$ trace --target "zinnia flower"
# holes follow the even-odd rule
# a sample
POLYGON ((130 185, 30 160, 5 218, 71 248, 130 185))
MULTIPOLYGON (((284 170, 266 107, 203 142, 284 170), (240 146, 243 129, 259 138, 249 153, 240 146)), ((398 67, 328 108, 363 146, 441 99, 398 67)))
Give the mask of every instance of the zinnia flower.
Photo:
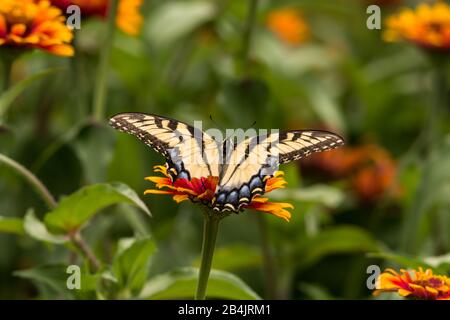
POLYGON ((394 42, 401 40, 405 40, 413 43, 420 47, 435 51, 446 51, 450 50, 450 7, 444 2, 439 1, 434 4, 428 4, 424 3, 419 5, 415 10, 408 8, 404 9, 397 15, 389 17, 386 22, 387 29, 384 35, 385 41, 394 42))
POLYGON ((362 146, 352 147, 345 147, 328 152, 315 154, 301 161, 301 165, 305 175, 318 176, 334 179, 349 179, 352 190, 361 202, 370 204, 381 198, 388 190, 392 191, 392 195, 396 195, 400 194, 400 189, 396 184, 397 166, 395 161, 386 149, 374 144, 367 144, 362 146))
POLYGON ((400 296, 413 299, 434 300, 450 300, 450 279, 446 276, 434 275, 431 269, 427 269, 425 273, 421 267, 418 271, 414 270, 411 272, 401 269, 399 273, 392 269, 388 269, 379 276, 377 289, 374 293, 375 296, 383 292, 397 292, 400 296))
MULTIPOLYGON (((152 189, 146 190, 144 194, 158 194, 173 195, 173 200, 178 203, 189 199, 195 203, 201 203, 209 208, 213 208, 215 201, 215 194, 218 181, 218 177, 211 177, 193 178, 190 180, 182 178, 173 182, 166 166, 155 166, 155 172, 163 174, 163 177, 153 176, 145 179, 155 183, 158 190, 152 189), (163 188, 167 190, 159 190, 163 188)), ((287 208, 294 208, 290 203, 281 203, 269 202, 269 198, 254 196, 248 204, 243 205, 239 210, 250 209, 272 214, 289 221, 291 215, 287 208)), ((279 171, 272 177, 265 178, 265 187, 264 194, 279 188, 284 188, 286 182, 283 177, 283 172, 279 171)))
POLYGON ((297 45, 307 40, 309 36, 309 28, 299 11, 294 9, 288 8, 284 8, 271 12, 268 17, 266 23, 268 28, 279 38, 284 42, 289 45, 297 45))
POLYGON ((70 43, 73 38, 73 32, 65 25, 65 18, 60 9, 51 5, 50 1, 43 0, 39 1, 31 0, 1 0, 0 5, 0 46, 4 47, 21 48, 38 48, 62 56, 71 56, 75 53, 70 43))
MULTIPOLYGON (((116 19, 116 23, 119 29, 128 34, 135 36, 139 34, 143 22, 143 18, 139 10, 144 0, 119 0, 118 6, 118 10, 116 19)), ((108 0, 52 0, 53 4, 59 7, 65 11, 69 5, 75 5, 79 6, 83 17, 97 16, 103 18, 107 17, 110 1, 108 0)))

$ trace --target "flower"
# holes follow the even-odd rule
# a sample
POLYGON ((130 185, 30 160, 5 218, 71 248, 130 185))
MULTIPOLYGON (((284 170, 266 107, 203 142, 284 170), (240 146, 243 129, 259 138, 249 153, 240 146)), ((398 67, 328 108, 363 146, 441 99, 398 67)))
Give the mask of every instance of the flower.
POLYGON ((283 8, 271 12, 268 16, 266 23, 267 27, 280 39, 286 44, 294 46, 304 42, 309 38, 309 28, 299 11, 294 9, 288 8, 283 8))
POLYGON ((402 10, 399 14, 389 17, 386 22, 387 29, 383 35, 385 40, 389 42, 396 42, 400 40, 405 40, 413 43, 420 47, 434 51, 450 51, 450 7, 444 2, 439 1, 434 4, 428 4, 424 3, 419 5, 415 10, 408 8, 402 10))
POLYGON ((73 33, 65 24, 65 18, 60 9, 51 5, 50 1, 20 0, 2 0, 0 3, 0 46, 4 47, 19 48, 36 48, 44 50, 57 55, 66 56, 73 56, 74 50, 70 43, 73 38, 73 33))
POLYGON ((400 194, 400 190, 396 184, 397 166, 395 161, 391 156, 388 151, 373 143, 354 147, 345 147, 327 152, 313 155, 301 161, 301 165, 305 175, 318 175, 327 177, 333 179, 348 179, 352 190, 361 202, 369 204, 375 202, 383 196, 388 191, 392 191, 391 195, 395 196, 400 194))
MULTIPOLYGON (((195 203, 200 203, 210 208, 214 208, 216 190, 219 179, 213 176, 198 178, 193 178, 190 180, 183 178, 179 178, 174 183, 168 171, 167 166, 155 166, 154 171, 162 174, 163 176, 156 176, 146 177, 146 180, 150 181, 156 184, 157 190, 153 189, 146 190, 143 194, 159 194, 172 195, 175 202, 179 203, 188 199, 195 203), (159 190, 164 188, 167 190, 159 190)), ((249 203, 241 207, 240 212, 244 209, 252 209, 263 212, 272 214, 287 221, 291 218, 291 213, 285 209, 294 207, 288 203, 281 203, 269 202, 268 198, 258 196, 254 196, 249 203)), ((283 179, 283 172, 277 171, 272 177, 268 176, 265 179, 265 187, 264 194, 280 188, 284 188, 287 182, 283 179)))
POLYGON ((421 266, 418 271, 414 270, 411 272, 401 269, 399 273, 392 269, 387 269, 378 277, 377 289, 373 295, 377 295, 383 292, 396 292, 403 297, 427 300, 450 300, 450 277, 439 275, 434 275, 431 269, 428 269, 424 272, 421 266))
MULTIPOLYGON (((135 36, 139 34, 143 22, 143 18, 139 10, 144 0, 119 0, 116 21, 116 23, 119 29, 128 34, 135 36)), ((80 7, 82 15, 85 17, 97 16, 103 18, 107 16, 109 8, 109 0, 52 0, 52 3, 65 11, 69 5, 76 5, 80 7)))

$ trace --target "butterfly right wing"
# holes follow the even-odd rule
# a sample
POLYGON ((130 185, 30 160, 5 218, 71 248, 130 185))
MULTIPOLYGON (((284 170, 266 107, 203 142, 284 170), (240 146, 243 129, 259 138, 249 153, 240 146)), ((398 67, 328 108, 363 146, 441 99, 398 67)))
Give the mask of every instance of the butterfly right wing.
POLYGON ((189 125, 180 121, 151 114, 137 113, 123 113, 115 116, 110 119, 110 125, 116 129, 126 133, 132 134, 156 151, 160 153, 166 158, 169 170, 168 171, 174 180, 181 178, 191 179, 212 176, 219 176, 220 153, 217 142, 211 137, 199 129, 189 125))
POLYGON ((251 137, 238 144, 229 154, 220 176, 215 209, 219 211, 238 211, 240 207, 250 202, 252 198, 265 192, 266 179, 274 175, 280 165, 303 158, 313 153, 325 151, 342 146, 345 143, 341 137, 333 133, 324 131, 304 130, 293 130, 251 137))

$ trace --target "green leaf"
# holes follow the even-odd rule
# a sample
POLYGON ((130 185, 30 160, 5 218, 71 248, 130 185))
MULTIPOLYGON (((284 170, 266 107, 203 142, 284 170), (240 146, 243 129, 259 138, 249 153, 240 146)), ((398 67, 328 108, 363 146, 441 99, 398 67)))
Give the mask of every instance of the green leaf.
POLYGON ((299 269, 306 268, 314 264, 324 257, 331 254, 365 252, 379 252, 381 245, 368 233, 363 229, 353 226, 340 226, 321 231, 321 232, 314 236, 304 239, 297 250, 297 261, 299 269))
POLYGON ((79 288, 75 288, 69 289, 68 284, 73 284, 72 277, 76 275, 74 270, 70 270, 68 265, 58 264, 54 264, 50 265, 44 265, 25 270, 15 271, 13 275, 23 278, 31 280, 39 289, 44 298, 54 299, 63 297, 67 299, 92 299, 96 298, 96 290, 101 280, 107 279, 106 271, 94 274, 90 274, 86 268, 80 266, 79 273, 79 288))
POLYGON ((307 91, 309 94, 309 98, 311 102, 313 111, 316 113, 320 120, 330 128, 332 128, 341 132, 346 132, 346 124, 344 118, 336 100, 328 91, 324 89, 322 85, 311 85, 307 91))
POLYGON ((437 257, 415 257, 406 255, 402 255, 390 252, 383 251, 378 253, 373 253, 368 256, 372 257, 381 258, 393 263, 398 264, 402 268, 406 268, 417 269, 420 267, 427 269, 429 268, 433 270, 437 273, 446 274, 450 269, 450 260, 449 255, 437 257))
POLYGON ((25 233, 35 239, 42 241, 58 244, 63 244, 68 240, 63 237, 51 234, 48 230, 44 223, 39 220, 35 215, 33 209, 29 209, 26 214, 24 220, 24 229, 25 233))
POLYGON ((70 275, 66 273, 67 266, 60 264, 62 265, 44 265, 40 266, 30 269, 26 270, 16 271, 13 274, 18 277, 31 280, 34 284, 35 283, 40 290, 43 295, 44 293, 44 298, 54 298, 58 296, 62 296, 67 299, 73 299, 73 292, 67 288, 67 280, 70 275))
POLYGON ((153 241, 147 238, 139 240, 131 239, 124 239, 119 244, 119 250, 113 264, 113 272, 120 288, 129 290, 132 292, 138 292, 143 286, 147 280, 149 259, 156 252, 156 247, 153 241))
POLYGON ((216 12, 214 3, 207 1, 192 1, 188 2, 182 1, 172 1, 164 4, 157 8, 149 19, 149 22, 147 30, 147 35, 151 43, 157 46, 165 46, 188 34, 200 26, 213 18, 216 12))
POLYGON ((23 221, 22 219, 18 218, 8 218, 0 216, 0 233, 9 233, 13 234, 22 235, 24 234, 23 221))
POLYGON ((19 82, 10 88, 4 93, 0 97, 0 119, 4 115, 7 110, 17 97, 29 86, 36 81, 49 75, 62 70, 61 68, 54 68, 48 69, 34 74, 27 78, 19 82))
MULTIPOLYGON (((148 281, 141 292, 141 297, 147 299, 193 299, 196 288, 199 270, 196 268, 181 268, 168 273, 157 276, 148 281)), ((212 298, 236 300, 256 300, 261 299, 253 290, 240 279, 231 273, 217 270, 211 270, 207 291, 207 297, 212 298)))
POLYGON ((112 159, 116 136, 112 129, 107 127, 104 125, 89 125, 81 128, 75 140, 71 142, 76 153, 83 167, 84 179, 90 183, 94 183, 106 181, 107 171, 107 167, 112 159))
POLYGON ((301 283, 299 286, 299 290, 300 290, 306 295, 307 299, 318 300, 335 300, 336 298, 325 288, 319 285, 315 284, 305 283, 301 283))
POLYGON ((434 267, 444 271, 444 273, 448 273, 450 270, 450 253, 447 253, 447 254, 439 256, 428 257, 424 258, 424 261, 430 265, 434 267))
MULTIPOLYGON (((261 249, 257 247, 252 247, 247 245, 239 244, 234 244, 223 247, 220 247, 216 249, 214 253, 213 268, 223 270, 230 271, 234 271, 249 268, 260 266, 262 262, 261 249)), ((195 268, 200 266, 200 258, 197 258, 194 263, 195 268)))
POLYGON ((324 205, 330 208, 335 208, 341 205, 345 199, 345 193, 338 188, 330 186, 324 185, 313 185, 313 186, 302 188, 291 188, 281 189, 277 190, 271 194, 271 198, 276 199, 288 199, 297 200, 303 202, 319 203, 324 205))
POLYGON ((120 203, 125 203, 133 205, 139 208, 148 214, 151 215, 147 207, 132 189, 125 185, 120 183, 114 183, 110 184, 97 184, 85 187, 62 199, 58 204, 57 208, 45 215, 44 221, 49 230, 55 233, 67 233, 76 231, 82 228, 86 222, 102 209, 110 205, 120 203))

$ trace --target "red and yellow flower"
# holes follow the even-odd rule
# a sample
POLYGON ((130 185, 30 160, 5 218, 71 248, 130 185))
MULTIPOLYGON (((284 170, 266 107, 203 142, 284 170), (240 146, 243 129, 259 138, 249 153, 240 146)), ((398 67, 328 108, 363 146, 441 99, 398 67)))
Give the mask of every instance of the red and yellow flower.
MULTIPOLYGON (((213 206, 216 189, 218 184, 218 177, 211 177, 193 178, 189 180, 181 178, 173 182, 165 166, 155 166, 155 172, 161 173, 164 176, 154 176, 148 177, 145 179, 156 184, 157 189, 152 189, 146 190, 144 194, 156 194, 173 195, 173 200, 179 203, 189 199, 195 203, 199 202, 209 207, 213 206)), ((258 196, 253 198, 249 204, 245 205, 245 209, 252 209, 274 215, 288 221, 291 217, 291 213, 285 209, 294 207, 288 203, 282 203, 270 202, 268 198, 258 196)), ((267 178, 265 188, 265 193, 267 193, 280 188, 284 188, 287 182, 283 179, 283 172, 277 171, 273 177, 267 178)))
POLYGON ((289 8, 284 8, 273 11, 269 14, 267 19, 266 24, 269 30, 274 33, 277 37, 285 43, 289 45, 295 46, 300 44, 304 42, 308 39, 310 34, 308 25, 303 18, 301 12, 295 9, 289 8))
MULTIPOLYGON (((143 18, 140 12, 140 8, 144 0, 119 0, 116 21, 116 23, 119 29, 126 33, 134 36, 138 35, 143 23, 143 18)), ((64 10, 66 10, 69 5, 76 5, 80 7, 82 16, 85 17, 95 16, 103 18, 107 16, 110 4, 110 0, 52 0, 53 4, 64 10)))
POLYGON ((413 299, 434 300, 450 300, 450 277, 439 275, 434 275, 430 268, 425 271, 421 268, 418 270, 413 270, 409 272, 403 269, 400 270, 400 273, 392 269, 388 269, 379 276, 377 289, 373 295, 377 295, 383 292, 397 292, 400 296, 413 299))
POLYGON ((36 48, 44 50, 57 55, 66 56, 73 56, 74 50, 70 43, 73 38, 72 30, 67 27, 65 23, 65 18, 60 9, 51 5, 50 1, 43 0, 39 1, 33 0, 2 0, 0 3, 0 46, 4 47, 21 48, 36 48))
POLYGON ((433 4, 421 3, 415 10, 406 8, 396 15, 389 17, 386 22, 387 29, 384 34, 384 39, 389 42, 395 42, 403 40, 413 43, 422 48, 437 51, 450 51, 450 6, 441 0, 433 4))

